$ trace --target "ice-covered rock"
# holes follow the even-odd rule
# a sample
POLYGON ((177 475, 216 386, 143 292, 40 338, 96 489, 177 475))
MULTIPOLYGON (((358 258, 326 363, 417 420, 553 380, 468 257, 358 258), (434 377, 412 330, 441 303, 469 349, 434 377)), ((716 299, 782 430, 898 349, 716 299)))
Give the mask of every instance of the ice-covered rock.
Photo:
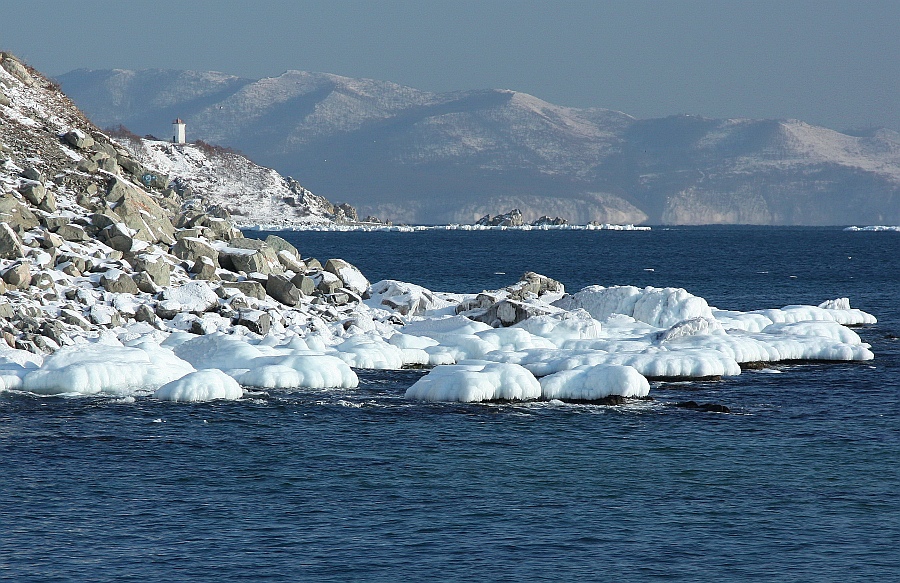
POLYGON ((667 328, 682 321, 700 317, 713 319, 713 314, 705 299, 693 295, 681 288, 659 288, 647 287, 642 289, 632 286, 617 286, 613 287, 589 286, 574 294, 566 296, 553 305, 569 310, 580 308, 584 309, 594 318, 603 321, 614 314, 626 315, 656 327, 667 328))
POLYGON ((530 372, 519 365, 470 361, 465 363, 437 367, 413 384, 405 393, 407 399, 430 401, 475 402, 498 400, 527 400, 541 398, 541 385, 530 372))
POLYGON ((193 372, 162 386, 154 392, 156 399, 180 402, 199 402, 215 400, 236 400, 242 397, 243 391, 240 385, 231 377, 217 369, 206 369, 193 372))
POLYGON ((632 367, 619 365, 588 365, 566 370, 540 378, 542 398, 549 399, 592 401, 613 395, 625 397, 643 397, 649 394, 650 387, 648 380, 632 367))

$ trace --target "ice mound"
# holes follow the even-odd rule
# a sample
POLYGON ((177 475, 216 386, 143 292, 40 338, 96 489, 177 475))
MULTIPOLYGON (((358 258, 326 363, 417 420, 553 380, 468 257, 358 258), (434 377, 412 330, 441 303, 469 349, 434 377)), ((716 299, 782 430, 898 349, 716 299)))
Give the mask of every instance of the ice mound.
POLYGON ((738 329, 753 332, 759 332, 771 324, 780 323, 791 323, 809 321, 833 322, 846 326, 852 326, 877 323, 877 318, 861 310, 850 308, 849 300, 842 298, 837 300, 830 300, 818 306, 800 305, 791 305, 778 309, 765 309, 746 312, 739 312, 720 310, 713 310, 715 318, 722 324, 725 329, 738 329))
POLYGON ((238 369, 248 369, 252 367, 255 359, 264 356, 261 350, 240 337, 216 333, 202 336, 188 335, 192 338, 179 344, 172 349, 176 356, 190 363, 197 368, 238 369))
POLYGON ((180 402, 195 402, 208 401, 220 399, 225 400, 235 400, 242 397, 243 392, 238 382, 220 370, 214 369, 205 369, 190 373, 178 379, 164 385, 154 392, 154 396, 159 399, 180 402))
POLYGON ((237 381, 244 386, 277 389, 312 388, 316 389, 331 388, 353 388, 358 386, 358 377, 345 362, 334 356, 309 354, 311 355, 295 355, 284 357, 268 357, 257 359, 257 366, 236 377, 237 381))
MULTIPOLYGON (((396 346, 384 341, 379 337, 364 335, 357 335, 349 338, 343 342, 333 347, 334 355, 355 368, 390 370, 401 369, 404 364, 405 352, 396 346)), ((412 364, 427 364, 427 356, 422 351, 422 357, 412 364), (423 358, 426 362, 420 362, 423 358)), ((411 351, 409 355, 420 354, 411 351)))
POLYGON ((538 399, 541 395, 541 385, 530 372, 519 365, 470 361, 465 363, 437 367, 410 387, 406 392, 405 398, 428 401, 477 402, 503 399, 514 400, 538 399))
POLYGON ((45 359, 42 367, 25 375, 22 384, 23 390, 39 394, 60 394, 75 393, 84 395, 102 393, 120 395, 129 395, 139 391, 152 391, 195 370, 190 364, 175 357, 168 351, 152 343, 139 347, 116 346, 98 343, 62 348, 45 359))
POLYGON ((720 323, 713 318, 700 317, 682 321, 676 324, 664 331, 654 335, 654 340, 660 343, 674 340, 681 337, 713 334, 717 333, 724 334, 724 330, 720 323))
POLYGON ((611 287, 589 286, 574 294, 566 296, 552 305, 571 311, 578 308, 583 308, 595 319, 603 321, 615 314, 630 316, 637 320, 659 328, 667 328, 681 321, 699 317, 712 318, 713 314, 705 299, 693 295, 681 288, 659 288, 647 287, 643 289, 632 286, 617 286, 611 287))
POLYGON ((421 315, 428 311, 449 307, 451 303, 438 297, 428 289, 417 285, 394 280, 383 280, 371 285, 371 298, 366 303, 372 307, 389 308, 403 315, 421 315))
POLYGON ((643 397, 649 394, 650 387, 647 379, 631 366, 611 365, 597 365, 593 366, 583 366, 549 375, 540 379, 543 398, 565 400, 597 400, 612 395, 619 395, 625 397, 643 397))
POLYGON ((560 347, 567 342, 572 340, 595 339, 601 336, 601 324, 586 311, 582 309, 576 309, 570 312, 562 312, 555 314, 535 316, 518 323, 512 327, 521 328, 533 335, 548 339, 555 345, 560 347))

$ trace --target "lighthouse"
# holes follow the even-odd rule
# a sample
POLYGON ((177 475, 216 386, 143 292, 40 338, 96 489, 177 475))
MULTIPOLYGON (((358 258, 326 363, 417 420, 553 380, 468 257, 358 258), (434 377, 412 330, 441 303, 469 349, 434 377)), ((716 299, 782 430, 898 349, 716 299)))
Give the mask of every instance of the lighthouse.
POLYGON ((176 118, 173 122, 173 129, 174 133, 173 138, 173 143, 180 144, 186 143, 185 123, 181 118, 176 118))

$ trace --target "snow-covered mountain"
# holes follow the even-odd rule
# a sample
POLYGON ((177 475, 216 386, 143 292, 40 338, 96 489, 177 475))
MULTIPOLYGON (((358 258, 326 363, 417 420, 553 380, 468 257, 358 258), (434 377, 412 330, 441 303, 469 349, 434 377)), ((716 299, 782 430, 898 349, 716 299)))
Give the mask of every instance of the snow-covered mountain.
POLYGON ((302 179, 305 186, 331 199, 347 200, 362 212, 406 222, 472 222, 482 216, 520 207, 527 222, 543 215, 565 217, 571 222, 809 224, 900 223, 900 135, 884 129, 854 136, 794 120, 709 119, 685 115, 641 121, 619 111, 565 108, 513 90, 486 90, 435 94, 386 82, 291 70, 275 78, 251 80, 213 72, 174 71, 78 70, 59 77, 65 91, 102 127, 122 123, 136 132, 167 135, 172 117, 185 118, 191 137, 240 149, 256 161, 302 179))

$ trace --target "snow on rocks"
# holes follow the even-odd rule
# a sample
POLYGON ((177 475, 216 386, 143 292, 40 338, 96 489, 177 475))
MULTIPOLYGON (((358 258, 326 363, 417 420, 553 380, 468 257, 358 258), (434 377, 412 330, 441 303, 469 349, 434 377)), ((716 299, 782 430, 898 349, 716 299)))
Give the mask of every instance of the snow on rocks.
POLYGON ((527 400, 541 398, 541 385, 530 372, 519 365, 472 361, 463 363, 438 367, 420 379, 407 390, 405 396, 409 399, 429 401, 474 402, 501 400, 527 400))
POLYGON ((199 402, 215 400, 236 400, 242 397, 243 391, 238 382, 218 369, 205 369, 190 373, 178 379, 164 385, 155 391, 154 395, 157 399, 180 402, 199 402))
MULTIPOLYGON (((282 238, 271 234, 265 241, 243 238, 226 207, 205 195, 230 191, 239 172, 215 182, 221 166, 197 146, 142 142, 130 151, 91 125, 50 82, 4 53, 0 73, 4 99, 0 139, 4 159, 0 171, 0 389, 44 394, 150 396, 179 401, 241 398, 241 385, 277 390, 351 389, 360 383, 355 370, 435 366, 406 392, 411 399, 460 401, 550 399, 589 400, 647 396, 648 379, 720 378, 741 374, 741 365, 803 360, 862 361, 874 358, 868 346, 848 327, 875 323, 875 318, 839 298, 812 305, 739 312, 717 309, 683 289, 591 286, 567 296, 561 283, 531 271, 506 288, 474 294, 437 293, 410 283, 386 279, 373 285, 354 265, 333 257, 322 264, 282 238)), ((331 225, 329 216, 353 219, 353 209, 331 205, 286 178, 273 190, 260 186, 273 176, 261 169, 253 188, 244 187, 231 210, 253 203, 272 216, 292 208, 290 220, 331 225)), ((215 155, 236 162, 226 151, 215 155)))
POLYGON ((596 401, 612 395, 624 397, 646 397, 650 390, 649 381, 635 369, 629 366, 613 365, 596 365, 594 366, 583 366, 553 374, 542 378, 540 382, 543 398, 573 401, 596 401))

